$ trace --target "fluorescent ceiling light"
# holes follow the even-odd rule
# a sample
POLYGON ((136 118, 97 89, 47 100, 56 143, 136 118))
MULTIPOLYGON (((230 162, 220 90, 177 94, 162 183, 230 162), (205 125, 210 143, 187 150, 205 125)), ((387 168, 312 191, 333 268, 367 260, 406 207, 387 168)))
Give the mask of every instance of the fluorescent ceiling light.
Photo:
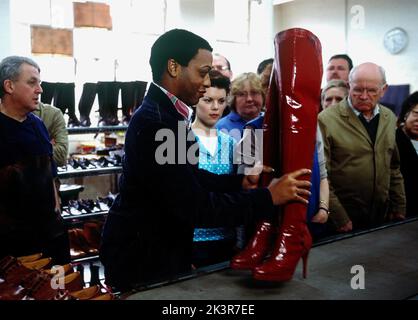
POLYGON ((293 1, 294 0, 273 0, 273 5, 278 5, 293 1))

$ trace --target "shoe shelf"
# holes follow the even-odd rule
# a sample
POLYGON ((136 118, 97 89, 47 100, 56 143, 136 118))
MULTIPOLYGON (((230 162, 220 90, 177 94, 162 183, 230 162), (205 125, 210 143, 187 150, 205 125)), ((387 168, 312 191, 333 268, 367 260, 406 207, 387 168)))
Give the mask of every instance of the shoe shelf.
POLYGON ((95 262, 99 260, 99 255, 90 255, 92 256, 87 256, 79 258, 75 258, 71 259, 71 262, 72 264, 84 262, 95 262))
POLYGON ((117 166, 113 167, 98 168, 90 169, 74 170, 68 171, 64 171, 58 172, 58 177, 62 179, 90 176, 109 174, 114 174, 121 173, 122 171, 122 167, 120 166, 117 166))
MULTIPOLYGON (((70 247, 71 263, 75 264, 80 263, 99 262, 97 239, 100 238, 101 229, 112 203, 105 201, 111 193, 105 197, 97 197, 94 202, 98 201, 101 205, 89 206, 91 199, 79 199, 79 193, 68 197, 68 201, 62 206, 62 217, 68 228, 70 247), (91 224, 97 224, 98 228, 95 232, 91 233, 91 224)), ((105 138, 114 138, 112 137, 105 137, 104 145, 104 149, 96 149, 93 155, 90 150, 82 149, 81 154, 71 154, 65 166, 58 168, 58 179, 64 179, 79 178, 106 175, 113 175, 115 180, 109 185, 117 185, 118 174, 122 173, 122 159, 123 153, 120 153, 119 145, 110 145, 110 141, 105 138)), ((128 126, 120 125, 114 125, 112 126, 84 127, 72 127, 67 129, 68 135, 99 134, 106 134, 110 132, 125 132, 128 126)), ((94 178, 93 181, 87 180, 77 181, 77 183, 98 183, 94 178)), ((101 185, 99 189, 103 188, 101 185)))
POLYGON ((63 216, 61 217, 65 220, 67 220, 73 223, 77 223, 81 221, 82 220, 88 219, 96 217, 100 217, 104 216, 109 212, 107 211, 101 211, 103 212, 87 213, 83 213, 79 215, 69 215, 63 216))
POLYGON ((100 133, 115 132, 126 131, 128 127, 129 126, 123 125, 119 125, 115 126, 110 126, 90 127, 75 127, 67 128, 68 135, 69 134, 79 134, 100 133))

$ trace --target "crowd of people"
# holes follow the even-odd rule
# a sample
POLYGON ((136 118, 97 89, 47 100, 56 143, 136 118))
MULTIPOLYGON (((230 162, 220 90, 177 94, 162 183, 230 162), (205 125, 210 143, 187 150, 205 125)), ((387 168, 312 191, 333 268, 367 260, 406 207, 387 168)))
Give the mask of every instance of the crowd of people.
MULTIPOLYGON (((276 219, 275 207, 292 202, 315 204, 307 214, 306 220, 315 239, 366 229, 418 215, 418 91, 411 94, 404 102, 399 117, 379 102, 388 88, 384 68, 371 62, 354 65, 349 56, 342 54, 331 56, 325 69, 326 83, 318 100, 318 125, 314 167, 297 170, 272 179, 267 187, 259 187, 260 176, 275 169, 263 166, 240 148, 249 138, 253 154, 263 139, 254 135, 255 129, 262 129, 267 104, 266 100, 275 71, 274 60, 270 58, 262 61, 255 72, 247 72, 234 76, 229 59, 213 51, 207 40, 186 30, 174 29, 161 35, 152 46, 150 60, 153 80, 140 107, 130 119, 124 146, 123 173, 120 179, 120 192, 110 210, 103 231, 100 258, 104 266, 107 284, 123 291, 142 284, 171 278, 189 272, 194 268, 232 259, 249 243, 253 221, 276 219), (158 159, 162 146, 163 136, 175 147, 174 153, 158 159), (309 198, 316 187, 318 199, 309 198), (312 172, 312 180, 304 178, 312 172), (315 171, 320 179, 313 180, 315 171)), ((56 263, 69 263, 68 235, 61 219, 55 166, 65 163, 68 150, 68 140, 61 110, 38 102, 42 89, 39 66, 30 58, 10 56, 0 62, 0 148, 5 151, 0 158, 0 241, 11 245, 1 246, 0 258, 7 255, 17 256, 40 252, 52 257, 56 263)))

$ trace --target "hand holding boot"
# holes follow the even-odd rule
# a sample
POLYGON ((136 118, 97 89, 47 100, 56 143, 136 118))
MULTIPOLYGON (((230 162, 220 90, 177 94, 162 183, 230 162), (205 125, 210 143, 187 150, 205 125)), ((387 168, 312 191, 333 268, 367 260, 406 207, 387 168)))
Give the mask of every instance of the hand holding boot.
POLYGON ((272 196, 273 204, 276 205, 282 205, 292 201, 300 202, 304 204, 308 204, 308 200, 303 197, 309 198, 310 194, 309 188, 310 190, 311 185, 310 181, 306 180, 298 180, 297 178, 301 176, 310 174, 312 170, 306 169, 302 169, 283 175, 282 177, 273 179, 269 185, 268 188, 272 196))

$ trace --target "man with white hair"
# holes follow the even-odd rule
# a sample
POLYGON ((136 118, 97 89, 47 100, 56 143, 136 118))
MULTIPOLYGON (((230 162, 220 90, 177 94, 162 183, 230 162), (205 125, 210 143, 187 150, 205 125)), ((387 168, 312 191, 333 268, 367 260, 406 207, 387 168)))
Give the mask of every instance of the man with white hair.
POLYGON ((403 219, 405 215, 405 196, 402 177, 400 170, 399 154, 395 140, 396 118, 392 111, 378 103, 379 99, 383 96, 387 87, 384 69, 376 64, 367 62, 359 65, 352 70, 349 75, 349 96, 332 108, 328 108, 319 114, 318 121, 323 134, 328 174, 330 182, 330 216, 338 232, 343 232, 376 226, 386 221, 403 219))

